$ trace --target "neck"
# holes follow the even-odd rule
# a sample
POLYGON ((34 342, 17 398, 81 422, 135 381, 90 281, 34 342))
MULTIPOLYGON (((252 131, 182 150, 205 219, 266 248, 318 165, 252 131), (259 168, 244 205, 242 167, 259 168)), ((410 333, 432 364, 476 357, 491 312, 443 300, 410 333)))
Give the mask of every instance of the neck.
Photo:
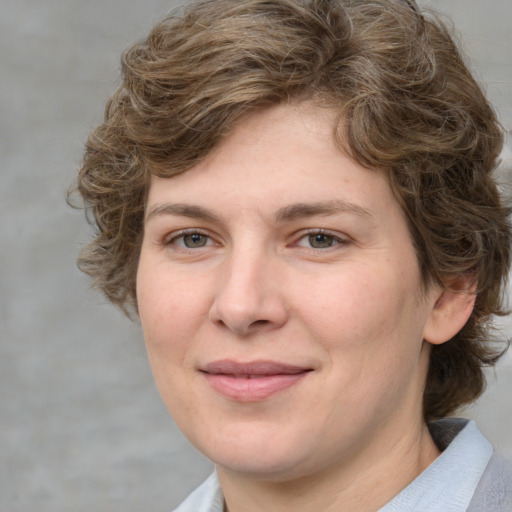
POLYGON ((296 512, 316 512, 320 510, 327 512, 351 512, 355 510, 359 512, 374 512, 384 505, 418 476, 440 454, 425 424, 419 424, 416 429, 410 429, 410 423, 406 430, 408 435, 389 428, 384 437, 388 441, 377 448, 370 443, 362 450, 358 450, 356 454, 337 464, 315 473, 289 478, 254 478, 254 475, 242 475, 217 467, 220 482, 225 498, 227 512, 253 512, 263 510, 270 512, 282 512, 292 510, 296 512))

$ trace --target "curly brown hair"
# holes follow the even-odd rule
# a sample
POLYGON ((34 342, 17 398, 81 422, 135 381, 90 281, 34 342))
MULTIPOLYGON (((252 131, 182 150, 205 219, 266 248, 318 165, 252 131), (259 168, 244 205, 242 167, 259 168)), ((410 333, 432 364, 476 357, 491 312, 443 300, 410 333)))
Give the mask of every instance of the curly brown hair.
POLYGON ((433 347, 424 397, 424 413, 427 420, 445 416, 477 397, 486 386, 481 367, 494 363, 500 354, 489 335, 492 315, 503 314, 503 290, 511 259, 511 232, 508 220, 509 209, 500 197, 492 174, 504 139, 495 113, 466 66, 445 24, 434 13, 422 13, 411 0, 204 0, 158 23, 144 40, 129 48, 122 56, 122 83, 107 103, 104 122, 90 134, 77 186, 97 232, 93 240, 82 252, 78 264, 110 300, 126 311, 136 306, 135 279, 142 235, 145 202, 151 174, 167 178, 187 171, 219 145, 238 122, 254 110, 287 101, 312 101, 336 110, 339 122, 333 128, 340 146, 359 163, 371 169, 385 169, 394 192, 407 218, 425 286, 435 283, 448 287, 455 276, 469 276, 477 284, 475 309, 465 327, 449 342, 433 347))

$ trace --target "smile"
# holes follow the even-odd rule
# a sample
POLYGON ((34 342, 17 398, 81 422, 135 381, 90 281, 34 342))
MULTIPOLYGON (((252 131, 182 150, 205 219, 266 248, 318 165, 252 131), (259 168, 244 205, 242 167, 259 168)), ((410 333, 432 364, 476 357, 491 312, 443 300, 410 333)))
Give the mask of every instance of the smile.
POLYGON ((268 361, 258 361, 247 363, 238 363, 227 360, 213 362, 205 366, 201 371, 205 376, 211 386, 215 391, 232 400, 243 402, 254 402, 263 400, 296 384, 304 378, 312 369, 268 361))

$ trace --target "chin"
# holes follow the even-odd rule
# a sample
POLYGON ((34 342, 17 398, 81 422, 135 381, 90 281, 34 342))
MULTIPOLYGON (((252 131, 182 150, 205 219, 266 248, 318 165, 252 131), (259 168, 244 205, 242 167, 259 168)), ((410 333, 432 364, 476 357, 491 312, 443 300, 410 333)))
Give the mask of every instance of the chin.
POLYGON ((286 482, 307 476, 310 472, 295 460, 284 460, 273 458, 272 460, 252 459, 248 455, 247 459, 242 460, 239 456, 235 460, 223 457, 221 461, 214 462, 219 472, 225 471, 248 477, 255 480, 274 482, 286 482))
POLYGON ((257 479, 275 481, 286 481, 303 476, 309 472, 305 465, 311 464, 314 449, 308 450, 303 443, 295 443, 290 436, 270 435, 259 432, 257 438, 252 435, 244 435, 240 432, 236 433, 231 431, 231 435, 224 435, 222 439, 215 439, 207 446, 203 443, 196 443, 196 447, 211 460, 220 469, 257 479))

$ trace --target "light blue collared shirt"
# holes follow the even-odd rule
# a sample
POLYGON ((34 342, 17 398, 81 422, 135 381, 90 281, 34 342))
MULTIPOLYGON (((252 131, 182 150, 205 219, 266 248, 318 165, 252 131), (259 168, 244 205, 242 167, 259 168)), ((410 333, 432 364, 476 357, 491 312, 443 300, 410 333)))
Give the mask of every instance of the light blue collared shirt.
MULTIPOLYGON (((455 421, 463 427, 437 459, 409 485, 377 512, 466 512, 479 482, 486 468, 493 453, 493 447, 480 432, 473 421, 464 424, 461 420, 443 420, 449 429, 455 421)), ((435 436, 435 431, 431 433, 435 436)))
MULTIPOLYGON (((473 421, 461 420, 442 420, 432 427, 432 435, 440 447, 447 445, 439 457, 411 483, 377 512, 466 512, 472 498, 493 453, 493 447, 480 432, 473 421)), ((216 473, 214 473, 183 502, 172 512, 223 512, 223 497, 216 473)))

